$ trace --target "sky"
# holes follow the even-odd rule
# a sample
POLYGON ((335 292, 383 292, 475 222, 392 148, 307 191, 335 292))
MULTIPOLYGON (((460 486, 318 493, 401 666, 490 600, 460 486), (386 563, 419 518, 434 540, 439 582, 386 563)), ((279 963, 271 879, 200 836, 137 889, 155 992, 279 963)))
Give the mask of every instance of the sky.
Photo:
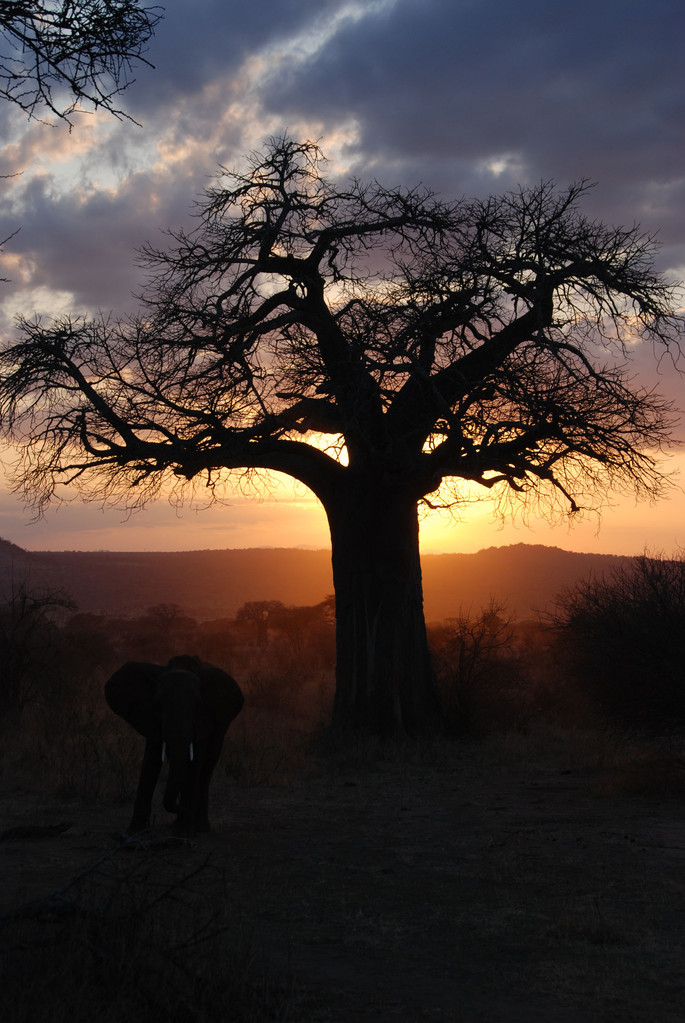
MULTIPOLYGON (((140 125, 99 112, 76 116, 73 129, 31 121, 7 103, 0 110, 0 239, 13 235, 0 259, 0 330, 7 338, 17 315, 133 311, 143 283, 135 252, 147 241, 162 245, 164 229, 191 225, 192 207, 221 165, 240 168, 243 157, 275 133, 318 140, 329 161, 329 173, 378 180, 387 186, 424 184, 449 198, 486 195, 554 179, 561 187, 582 178, 596 183, 584 202, 585 213, 613 225, 640 226, 660 239, 659 268, 673 280, 685 279, 685 70, 682 60, 685 14, 683 0, 578 0, 573 4, 502 0, 265 0, 255 5, 219 0, 170 1, 147 54, 155 69, 140 67, 121 104, 140 125)), ((328 546, 325 513, 309 493, 280 480, 260 501, 239 495, 226 506, 173 508, 162 500, 133 516, 77 501, 50 511, 37 523, 7 487, 0 488, 0 536, 28 549, 166 550, 261 546, 328 546)), ((551 526, 539 518, 502 524, 486 502, 465 510, 460 521, 428 516, 421 522, 423 551, 468 551, 510 543, 546 543, 575 550, 634 553, 647 549, 669 552, 685 544, 685 449, 675 448, 667 467, 681 472, 670 499, 653 506, 622 500, 606 510, 601 519, 551 526)), ((668 364, 657 369, 639 352, 638 372, 685 408, 685 383, 668 364)))

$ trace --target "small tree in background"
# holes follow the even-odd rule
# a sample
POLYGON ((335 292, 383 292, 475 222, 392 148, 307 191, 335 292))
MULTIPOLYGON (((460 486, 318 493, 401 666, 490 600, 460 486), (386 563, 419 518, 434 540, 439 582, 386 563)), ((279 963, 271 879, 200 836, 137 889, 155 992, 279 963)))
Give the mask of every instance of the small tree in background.
POLYGON ((587 220, 579 210, 585 184, 558 191, 549 184, 483 200, 442 201, 426 190, 326 180, 317 146, 281 138, 253 157, 245 173, 224 171, 199 206, 196 230, 172 234, 170 248, 143 252, 150 277, 143 314, 134 320, 64 318, 54 323, 22 320, 19 340, 7 344, 0 360, 0 410, 6 438, 22 446, 15 484, 40 510, 65 482, 105 501, 140 505, 174 484, 203 481, 213 493, 262 469, 285 473, 308 487, 322 502, 330 524, 337 625, 337 680, 334 725, 380 732, 416 732, 436 724, 437 701, 423 613, 418 520, 420 503, 460 505, 467 483, 567 512, 599 505, 611 489, 658 497, 666 483, 652 452, 670 436, 671 408, 652 391, 638 386, 619 365, 642 340, 664 353, 676 348, 681 324, 673 312, 676 294, 654 269, 654 242, 634 229, 611 228, 587 220))
POLYGON ((242 605, 236 615, 236 623, 240 626, 247 626, 254 639, 255 644, 262 649, 266 649, 269 642, 269 631, 274 625, 275 617, 285 608, 281 601, 274 600, 264 600, 260 601, 249 601, 242 605))
POLYGON ((496 722, 497 717, 511 719, 511 696, 520 681, 521 666, 514 651, 514 626, 504 607, 492 601, 488 607, 482 609, 479 614, 451 618, 430 630, 431 646, 435 662, 442 705, 449 729, 457 731, 477 732, 482 729, 486 730, 496 722))
POLYGON ((573 670, 577 684, 588 693, 605 713, 636 724, 685 719, 685 557, 643 556, 635 559, 633 566, 616 568, 609 577, 584 581, 558 597, 551 622, 561 633, 564 651, 573 670))
POLYGON ((0 606, 0 714, 10 710, 21 710, 41 697, 52 696, 63 684, 68 666, 65 662, 63 637, 58 626, 68 612, 73 612, 76 606, 71 597, 61 590, 36 589, 21 581, 13 586, 9 599, 0 606))

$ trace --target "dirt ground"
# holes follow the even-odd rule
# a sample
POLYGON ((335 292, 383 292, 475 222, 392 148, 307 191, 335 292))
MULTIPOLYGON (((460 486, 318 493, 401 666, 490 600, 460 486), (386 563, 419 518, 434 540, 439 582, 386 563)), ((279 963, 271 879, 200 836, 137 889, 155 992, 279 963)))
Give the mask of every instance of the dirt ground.
POLYGON ((148 877, 193 877, 259 951, 272 976, 286 978, 291 992, 287 1008, 263 1016, 314 1023, 364 1023, 376 1021, 491 1021, 495 1022, 640 1021, 681 1023, 685 1016, 685 803, 670 787, 644 796, 613 791, 609 769, 568 767, 562 759, 532 758, 523 750, 472 742, 434 751, 393 749, 374 758, 350 756, 306 771, 288 785, 241 787, 218 778, 213 795, 213 832, 184 844, 167 846, 168 821, 161 810, 146 846, 122 848, 115 837, 127 825, 127 806, 85 806, 28 796, 18 800, 7 794, 0 806, 0 829, 73 822, 66 832, 38 838, 19 831, 0 840, 4 944, 12 911, 54 893, 97 863, 147 863, 148 877))

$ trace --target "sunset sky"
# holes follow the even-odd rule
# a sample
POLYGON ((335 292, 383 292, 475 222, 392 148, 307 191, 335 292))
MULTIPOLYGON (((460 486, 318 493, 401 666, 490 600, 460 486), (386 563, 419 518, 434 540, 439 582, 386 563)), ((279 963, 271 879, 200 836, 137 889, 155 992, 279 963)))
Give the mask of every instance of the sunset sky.
MULTIPOLYGON (((147 54, 156 69, 141 68, 121 104, 141 126, 103 114, 77 116, 73 130, 32 122, 6 103, 0 109, 0 238, 16 233, 1 256, 0 328, 7 337, 17 314, 134 310, 142 282, 135 251, 147 240, 160 245, 164 228, 188 225, 194 202, 220 166, 236 166, 271 133, 318 140, 330 161, 328 174, 375 178, 389 186, 422 183, 450 198, 490 194, 551 179, 563 186, 582 177, 597 183, 585 201, 585 212, 614 225, 638 223, 661 240, 659 266, 671 279, 685 279, 685 73, 682 56, 685 16, 683 0, 577 0, 573 5, 506 0, 263 0, 259 5, 210 0, 170 1, 147 54)), ((227 507, 174 509, 162 501, 127 519, 122 512, 76 503, 51 511, 37 524, 6 487, 0 492, 0 536, 29 549, 163 550, 259 546, 328 546, 325 513, 308 492, 283 482, 257 502, 238 495, 227 507)), ((673 451, 668 467, 681 472, 671 499, 650 507, 623 499, 597 520, 552 527, 534 518, 501 526, 486 502, 465 510, 461 521, 426 517, 421 528, 425 551, 467 551, 516 542, 552 544, 572 550, 636 553, 646 548, 668 552, 685 543, 685 449, 673 451)), ((685 408, 685 382, 668 363, 656 370, 645 353, 638 353, 637 370, 685 408)))

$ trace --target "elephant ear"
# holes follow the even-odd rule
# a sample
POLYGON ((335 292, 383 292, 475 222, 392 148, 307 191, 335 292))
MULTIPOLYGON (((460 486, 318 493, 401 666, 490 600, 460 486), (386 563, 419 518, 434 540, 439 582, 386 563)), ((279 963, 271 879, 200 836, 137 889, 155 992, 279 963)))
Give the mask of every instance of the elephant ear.
POLYGON ((111 676, 105 685, 105 698, 112 711, 123 718, 138 732, 145 737, 153 737, 160 732, 159 712, 156 705, 157 678, 166 669, 156 664, 145 662, 127 662, 111 676))
POLYGON ((199 737, 205 737, 212 732, 220 731, 223 735, 244 704, 243 694, 235 680, 226 671, 204 663, 201 669, 193 669, 200 680, 201 701, 196 718, 196 732, 199 737))

